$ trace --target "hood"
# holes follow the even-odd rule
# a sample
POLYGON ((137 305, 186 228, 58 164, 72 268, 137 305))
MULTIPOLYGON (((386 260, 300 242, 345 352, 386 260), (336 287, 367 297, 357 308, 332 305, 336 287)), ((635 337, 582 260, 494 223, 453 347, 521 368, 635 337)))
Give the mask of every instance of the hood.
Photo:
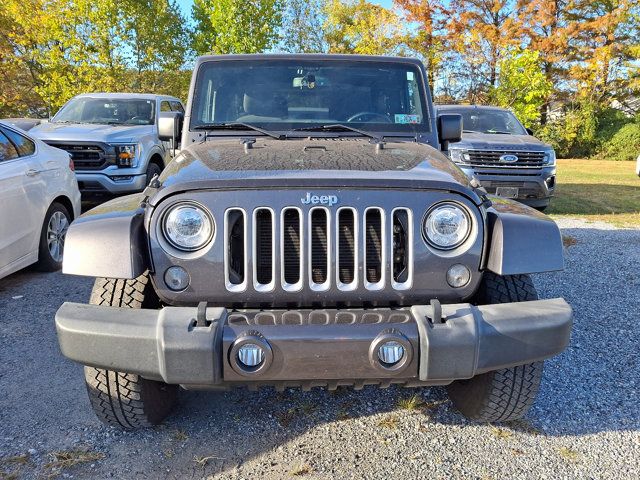
POLYGON ((386 142, 381 148, 367 139, 349 137, 345 138, 301 138, 281 140, 259 138, 247 149, 239 138, 217 139, 191 145, 182 151, 165 169, 160 178, 165 196, 172 192, 201 188, 290 188, 302 187, 405 188, 420 188, 441 189, 459 192, 478 201, 477 196, 465 174, 442 153, 427 145, 411 142, 386 142))
POLYGON ((44 141, 57 141, 64 142, 83 141, 88 142, 93 141, 107 143, 116 143, 137 142, 140 137, 152 133, 155 127, 154 125, 134 126, 122 126, 99 124, 74 124, 52 123, 43 123, 31 129, 30 133, 44 141))
POLYGON ((538 151, 551 148, 551 146, 530 135, 492 134, 488 134, 473 132, 464 132, 461 141, 451 145, 452 148, 477 149, 485 150, 489 149, 494 150, 517 150, 521 151, 526 150, 538 151))

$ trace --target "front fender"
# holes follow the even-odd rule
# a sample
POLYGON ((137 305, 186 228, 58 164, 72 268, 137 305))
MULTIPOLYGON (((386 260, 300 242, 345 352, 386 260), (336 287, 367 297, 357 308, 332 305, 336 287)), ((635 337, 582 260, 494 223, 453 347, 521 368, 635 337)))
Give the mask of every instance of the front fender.
POLYGON ((563 247, 560 231, 556 223, 547 216, 528 206, 513 201, 490 196, 493 205, 487 211, 489 247, 485 268, 499 275, 526 274, 561 270, 564 268, 563 247))
POLYGON ((144 222, 144 210, 140 206, 143 194, 134 194, 109 201, 87 212, 72 223, 66 235, 62 272, 68 274, 97 277, 132 279, 142 274, 149 267, 147 243, 144 222))

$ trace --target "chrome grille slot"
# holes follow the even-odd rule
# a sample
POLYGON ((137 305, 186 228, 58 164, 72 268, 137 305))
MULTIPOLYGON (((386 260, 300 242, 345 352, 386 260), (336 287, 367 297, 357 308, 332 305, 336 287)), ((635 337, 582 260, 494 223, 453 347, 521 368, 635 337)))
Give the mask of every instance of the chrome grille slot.
POLYGON ((310 221, 309 244, 310 272, 309 270, 310 282, 310 286, 313 290, 320 291, 327 290, 330 285, 329 271, 330 267, 330 223, 329 214, 327 210, 323 208, 312 208, 309 215, 310 221))
POLYGON ((246 274, 247 268, 247 230, 246 213, 241 209, 230 209, 225 212, 224 246, 225 280, 226 286, 229 291, 245 291, 247 282, 246 274))
POLYGON ((349 290, 357 288, 357 218, 356 211, 351 208, 342 208, 338 210, 336 221, 337 249, 336 253, 337 275, 336 281, 337 287, 341 290, 349 290))
POLYGON ((469 150, 467 153, 469 157, 468 164, 475 166, 482 166, 506 168, 541 168, 544 164, 545 152, 541 151, 516 151, 502 150, 498 151, 484 150, 469 150), (514 155, 518 157, 518 161, 507 163, 499 160, 504 155, 514 155))
POLYGON ((272 290, 275 284, 274 280, 275 260, 274 252, 275 250, 275 220, 273 210, 266 208, 260 208, 253 211, 253 237, 252 241, 253 247, 253 269, 254 289, 261 291, 268 291, 272 290))
POLYGON ((392 259, 392 285, 395 290, 405 290, 411 288, 413 276, 413 220, 411 211, 406 208, 395 208, 392 213, 392 242, 390 255, 392 259))
POLYGON ((364 257, 365 261, 365 288, 372 290, 378 290, 384 288, 384 284, 385 280, 384 275, 386 260, 385 250, 383 245, 385 236, 384 219, 384 211, 378 207, 366 208, 364 221, 365 249, 364 257))
POLYGON ((302 278, 303 264, 302 247, 303 243, 302 234, 302 213, 299 209, 291 207, 283 209, 281 219, 281 252, 282 286, 284 290, 291 291, 299 291, 302 287, 302 278))

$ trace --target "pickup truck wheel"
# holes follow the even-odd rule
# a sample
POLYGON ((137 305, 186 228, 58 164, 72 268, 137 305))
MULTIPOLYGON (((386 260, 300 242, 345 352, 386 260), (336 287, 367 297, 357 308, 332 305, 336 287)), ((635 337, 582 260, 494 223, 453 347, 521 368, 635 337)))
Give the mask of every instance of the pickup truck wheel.
POLYGON ((156 174, 159 175, 162 173, 162 168, 158 165, 155 163, 149 163, 149 164, 146 171, 147 181, 147 185, 156 174))
MULTIPOLYGON (((449 396, 456 408, 469 419, 481 422, 499 422, 515 420, 523 417, 533 403, 538 392, 543 370, 543 362, 533 363, 484 373, 467 380, 458 380, 447 386, 449 396)), ((516 275, 500 276, 486 271, 476 298, 478 304, 490 304, 536 300, 538 296, 530 277, 526 275, 516 275)))
MULTIPOLYGON (((143 378, 136 374, 120 372, 85 366, 85 381, 92 408, 100 420, 109 425, 129 430, 157 425, 169 414, 177 399, 178 386, 143 378)), ((131 308, 158 308, 160 304, 151 284, 147 272, 136 279, 128 280, 99 278, 95 281, 90 300, 90 304, 131 308)))

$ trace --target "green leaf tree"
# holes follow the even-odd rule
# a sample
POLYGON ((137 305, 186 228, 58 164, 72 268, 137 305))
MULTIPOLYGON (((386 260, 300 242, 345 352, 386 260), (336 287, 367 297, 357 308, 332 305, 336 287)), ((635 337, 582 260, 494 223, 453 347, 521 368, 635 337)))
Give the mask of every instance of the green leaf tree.
POLYGON ((198 54, 204 54, 257 53, 267 51, 276 45, 279 38, 284 6, 281 0, 195 0, 192 13, 195 26, 192 42, 193 50, 198 54))
POLYGON ((326 52, 328 47, 324 37, 323 25, 326 20, 325 7, 325 0, 288 0, 283 14, 282 29, 280 47, 283 51, 294 53, 319 53, 326 52))
POLYGON ((541 107, 551 93, 553 85, 547 78, 541 67, 541 60, 539 52, 525 49, 511 49, 505 53, 498 65, 497 85, 489 90, 489 102, 513 110, 522 123, 529 127, 539 124, 541 113, 541 107))

